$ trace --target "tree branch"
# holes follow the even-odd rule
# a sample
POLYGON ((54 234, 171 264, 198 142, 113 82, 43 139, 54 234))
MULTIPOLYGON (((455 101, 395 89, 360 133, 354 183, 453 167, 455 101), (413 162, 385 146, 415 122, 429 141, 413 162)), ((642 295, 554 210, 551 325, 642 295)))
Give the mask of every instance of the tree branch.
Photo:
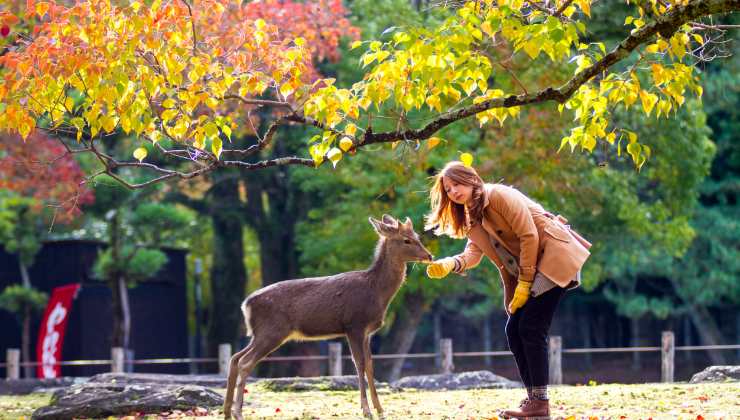
POLYGON ((576 75, 558 89, 550 87, 531 94, 524 94, 492 99, 451 112, 445 113, 422 128, 381 133, 367 132, 352 149, 371 144, 392 142, 400 140, 423 140, 430 137, 439 130, 455 122, 487 110, 502 107, 506 108, 550 101, 564 103, 583 85, 595 76, 625 58, 639 46, 651 40, 657 33, 666 38, 670 38, 680 26, 699 17, 740 10, 740 0, 693 0, 688 5, 676 7, 642 27, 626 38, 613 50, 600 60, 576 75))

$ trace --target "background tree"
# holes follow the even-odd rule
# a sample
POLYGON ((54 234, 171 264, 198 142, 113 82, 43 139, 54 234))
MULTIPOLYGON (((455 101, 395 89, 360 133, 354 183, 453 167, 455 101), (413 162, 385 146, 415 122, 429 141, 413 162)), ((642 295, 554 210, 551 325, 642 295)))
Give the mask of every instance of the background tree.
POLYGON ((167 262, 167 258, 160 248, 164 246, 174 246, 182 243, 190 234, 188 227, 192 220, 192 215, 188 212, 172 205, 147 202, 147 198, 153 193, 150 189, 132 192, 111 179, 102 179, 95 186, 96 205, 90 208, 91 212, 103 217, 107 225, 108 247, 98 255, 94 267, 96 277, 106 282, 111 291, 113 323, 111 342, 112 347, 130 348, 130 338, 131 319, 128 290, 139 282, 155 277, 160 268, 167 262))
MULTIPOLYGON (((32 319, 44 309, 47 296, 33 287, 29 269, 41 247, 44 240, 50 236, 50 229, 56 222, 59 227, 72 223, 79 214, 79 206, 90 203, 93 197, 89 190, 83 185, 84 175, 79 165, 57 141, 39 133, 34 133, 23 143, 18 136, 0 136, 0 244, 8 253, 17 255, 20 278, 20 284, 6 287, 0 295, 0 306, 16 315, 22 327, 21 342, 22 358, 24 362, 31 362, 30 346, 31 342, 30 331, 32 319), (31 148, 39 148, 34 153, 31 148)), ((33 376, 33 366, 26 366, 23 371, 26 377, 33 376)))

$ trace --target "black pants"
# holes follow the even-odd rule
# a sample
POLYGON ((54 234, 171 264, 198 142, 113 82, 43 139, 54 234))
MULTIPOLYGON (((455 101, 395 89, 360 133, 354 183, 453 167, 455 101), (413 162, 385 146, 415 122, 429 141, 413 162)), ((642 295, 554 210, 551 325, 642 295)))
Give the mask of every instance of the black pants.
POLYGON ((548 332, 555 312, 559 302, 566 290, 560 286, 554 288, 536 297, 530 297, 524 305, 508 318, 505 329, 509 348, 514 356, 521 379, 526 387, 537 387, 546 386, 549 381, 548 348, 548 332))

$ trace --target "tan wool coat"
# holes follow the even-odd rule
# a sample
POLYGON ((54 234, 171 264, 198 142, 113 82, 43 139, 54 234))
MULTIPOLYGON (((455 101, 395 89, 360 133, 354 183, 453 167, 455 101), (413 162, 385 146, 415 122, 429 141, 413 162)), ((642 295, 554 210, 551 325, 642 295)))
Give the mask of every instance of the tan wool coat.
POLYGON ((518 280, 532 282, 536 272, 540 272, 559 286, 566 287, 576 275, 590 255, 589 249, 591 244, 566 225, 567 220, 561 216, 556 216, 544 210, 542 206, 512 187, 501 184, 485 184, 484 205, 482 224, 470 229, 467 235, 468 242, 463 252, 455 256, 461 264, 461 271, 476 267, 484 254, 496 265, 501 275, 504 291, 504 303, 506 308, 513 296, 518 280), (517 259, 516 263, 519 267, 519 279, 515 279, 507 271, 495 250, 493 239, 517 259))

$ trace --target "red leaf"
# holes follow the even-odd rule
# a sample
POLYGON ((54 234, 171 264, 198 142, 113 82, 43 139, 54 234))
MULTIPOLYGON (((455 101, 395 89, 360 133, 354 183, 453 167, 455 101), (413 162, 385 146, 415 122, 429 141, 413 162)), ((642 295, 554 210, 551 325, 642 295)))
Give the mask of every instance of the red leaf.
POLYGON ((700 415, 697 415, 696 420, 704 420, 704 417, 700 415))
POLYGON ((10 32, 10 28, 6 25, 5 25, 0 28, 0 34, 2 37, 6 37, 8 36, 10 32))
POLYGON ((275 412, 278 413, 282 412, 281 411, 281 409, 280 408, 276 408, 275 412))
POLYGON ((710 398, 705 395, 701 395, 703 396, 699 396, 698 398, 701 402, 705 402, 709 400, 709 399, 710 398))

